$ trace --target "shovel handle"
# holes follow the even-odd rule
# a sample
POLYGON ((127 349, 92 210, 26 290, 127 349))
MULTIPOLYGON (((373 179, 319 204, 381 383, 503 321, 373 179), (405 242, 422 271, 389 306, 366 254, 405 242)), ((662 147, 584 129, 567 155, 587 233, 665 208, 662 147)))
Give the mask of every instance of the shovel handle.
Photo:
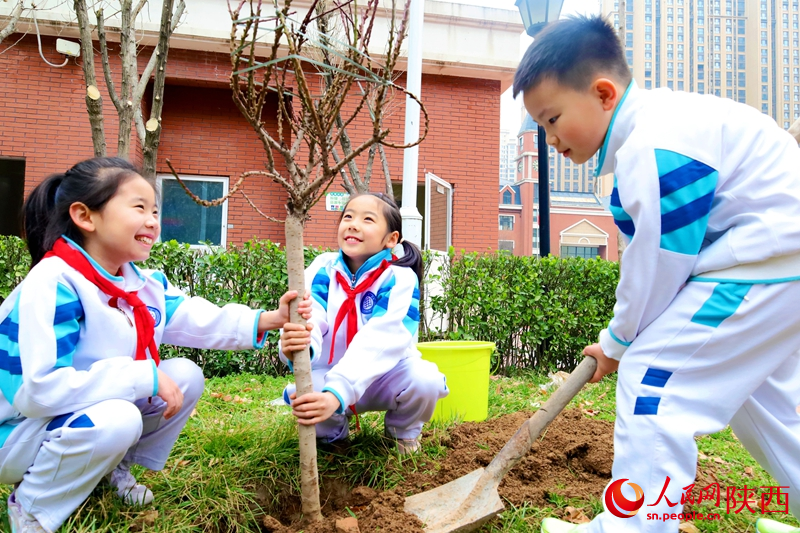
POLYGON ((530 449, 533 443, 543 431, 577 394, 581 389, 593 376, 597 367, 597 360, 587 355, 566 380, 551 396, 539 410, 525 422, 487 467, 484 476, 493 478, 499 482, 511 468, 515 466, 530 449))

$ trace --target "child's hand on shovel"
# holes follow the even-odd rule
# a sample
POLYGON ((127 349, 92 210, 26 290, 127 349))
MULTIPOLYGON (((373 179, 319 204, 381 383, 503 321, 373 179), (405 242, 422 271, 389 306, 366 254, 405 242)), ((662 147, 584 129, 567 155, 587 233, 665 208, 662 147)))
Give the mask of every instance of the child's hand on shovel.
POLYGON ((595 343, 584 348, 583 355, 590 356, 597 360, 597 368, 593 376, 589 381, 591 383, 597 383, 606 375, 617 371, 619 366, 620 361, 609 358, 603 353, 599 343, 595 343))

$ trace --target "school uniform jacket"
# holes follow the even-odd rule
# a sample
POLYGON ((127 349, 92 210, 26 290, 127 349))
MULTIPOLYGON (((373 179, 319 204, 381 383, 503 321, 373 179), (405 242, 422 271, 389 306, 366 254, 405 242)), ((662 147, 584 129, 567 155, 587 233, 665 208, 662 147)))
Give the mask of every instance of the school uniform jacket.
MULTIPOLYGON (((58 257, 47 257, 37 264, 23 281, 0 306, 0 424, 0 446, 20 418, 50 417, 73 412, 105 400, 120 399, 132 401, 156 395, 158 388, 156 366, 153 359, 135 361, 137 340, 132 308, 123 300, 118 300, 119 309, 109 306, 109 296, 58 257)), ((230 350, 260 348, 265 338, 257 339, 258 318, 261 312, 242 305, 230 304, 221 308, 201 298, 189 298, 168 282, 162 272, 139 269, 131 263, 123 265, 120 276, 111 276, 72 241, 67 241, 85 255, 100 273, 128 292, 136 290, 155 320, 155 342, 199 348, 230 350)))
MULTIPOLYGON (((359 328, 349 347, 346 347, 347 320, 343 321, 336 332, 335 352, 330 354, 336 316, 347 296, 335 276, 340 272, 354 287, 385 260, 392 261, 391 251, 385 250, 369 258, 354 275, 344 263, 341 252, 320 254, 305 271, 305 283, 312 296, 312 317, 309 321, 315 326, 311 333, 312 369, 328 369, 323 390, 333 393, 340 401, 339 413, 357 402, 372 383, 395 367, 398 362, 406 358, 421 356, 414 342, 419 322, 419 282, 412 268, 390 265, 365 292, 356 295, 355 306, 359 328)), ((286 362, 285 356, 281 353, 281 358, 286 362)))
POLYGON ((622 256, 622 267, 613 319, 600 335, 600 344, 606 355, 618 360, 637 335, 665 310, 687 280, 747 283, 772 282, 800 279, 800 150, 796 141, 767 116, 749 106, 713 96, 659 89, 645 92, 632 82, 616 109, 599 156, 597 176, 614 172, 614 185, 609 207, 628 247, 622 256))

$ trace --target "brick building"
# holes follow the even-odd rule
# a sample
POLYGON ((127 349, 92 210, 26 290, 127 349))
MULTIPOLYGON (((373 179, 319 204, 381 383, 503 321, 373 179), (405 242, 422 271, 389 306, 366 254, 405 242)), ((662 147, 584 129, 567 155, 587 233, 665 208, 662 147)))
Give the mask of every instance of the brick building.
MULTIPOLYGON (((550 174, 550 254, 558 256, 583 257, 589 258, 598 257, 614 261, 618 259, 617 230, 610 212, 594 192, 560 190, 558 175, 550 174)), ((499 184, 498 247, 520 256, 539 255, 538 139, 535 124, 528 116, 518 135, 517 178, 514 184, 499 184)))
MULTIPOLYGON (((496 249, 498 240, 494 224, 475 225, 475 212, 490 220, 494 219, 499 143, 500 97, 513 78, 517 54, 503 54, 502 50, 516 50, 522 28, 518 12, 426 0, 423 39, 422 99, 431 116, 430 134, 419 150, 418 209, 424 216, 425 237, 435 249, 451 245, 468 250, 496 249)), ((217 198, 245 171, 261 169, 266 156, 259 141, 232 102, 228 82, 230 71, 228 40, 230 26, 226 3, 218 0, 194 0, 187 17, 171 41, 158 167, 162 182, 162 236, 193 243, 205 239, 218 244, 239 243, 254 237, 283 242, 283 228, 259 216, 239 194, 216 209, 200 209, 180 191, 165 162, 168 158, 198 196, 217 198)), ((21 20, 16 31, 0 45, 0 117, 0 233, 19 232, 17 213, 25 194, 49 174, 60 171, 93 154, 90 129, 84 101, 85 85, 80 64, 71 59, 63 69, 49 66, 41 59, 31 18, 21 20)), ((77 41, 74 18, 64 2, 50 9, 37 11, 43 54, 51 63, 64 61, 55 49, 56 36, 77 41)), ((285 194, 279 185, 251 176, 244 187, 249 197, 268 215, 283 217, 285 194)), ((321 202, 313 209, 306 233, 306 244, 336 246, 335 227, 339 215, 321 202)), ((104 100, 105 127, 110 156, 115 153, 116 113, 108 97, 96 55, 99 87, 104 100)), ((397 139, 403 139, 404 99, 397 99, 387 120, 397 139)), ((397 192, 402 178, 403 152, 387 149, 390 173, 397 192)), ((152 14, 153 21, 142 23, 142 45, 156 41, 158 14, 152 14)), ((379 171, 372 177, 375 189, 383 188, 384 176, 379 171)), ((0 27, 11 8, 0 3, 0 27)), ((338 193, 345 191, 337 181, 328 191, 338 193)), ((300 12, 309 3, 298 0, 294 4, 300 12)), ((132 160, 140 163, 142 155, 133 149, 132 160)), ((112 71, 119 71, 118 59, 112 56, 112 71)))

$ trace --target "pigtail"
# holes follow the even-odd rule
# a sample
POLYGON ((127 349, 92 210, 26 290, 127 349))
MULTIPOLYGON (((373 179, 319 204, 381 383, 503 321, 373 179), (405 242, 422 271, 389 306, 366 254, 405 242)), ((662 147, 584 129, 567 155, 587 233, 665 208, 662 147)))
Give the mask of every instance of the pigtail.
POLYGON ((48 229, 54 216, 56 216, 56 197, 59 187, 65 178, 64 174, 54 174, 35 187, 26 200, 23 209, 23 224, 29 252, 31 256, 31 267, 35 266, 52 246, 53 242, 47 242, 48 229))
POLYGON ((393 261, 391 263, 397 266, 412 268, 418 278, 420 286, 423 284, 423 261, 420 249, 413 243, 401 238, 401 239, 401 243, 404 251, 403 256, 393 261))

